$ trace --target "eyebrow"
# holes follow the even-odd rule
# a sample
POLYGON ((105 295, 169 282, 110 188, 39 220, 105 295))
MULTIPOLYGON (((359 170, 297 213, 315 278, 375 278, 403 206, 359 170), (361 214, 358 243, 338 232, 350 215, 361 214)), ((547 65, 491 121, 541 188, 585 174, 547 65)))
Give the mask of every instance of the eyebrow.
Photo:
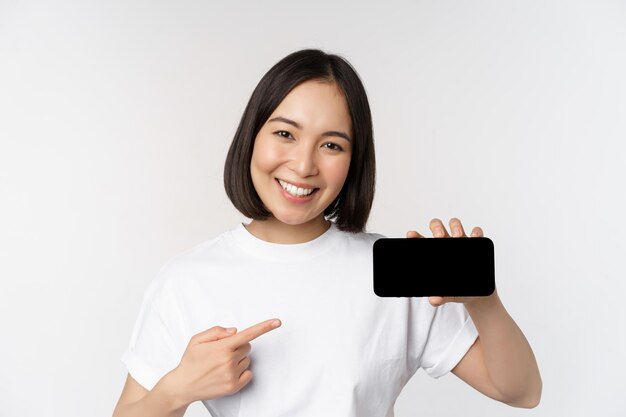
MULTIPOLYGON (((281 122, 289 124, 293 126, 298 129, 302 129, 302 126, 296 122, 290 119, 280 116, 268 120, 268 122, 281 122)), ((322 134, 323 137, 329 136, 333 136, 342 137, 349 142, 353 142, 350 136, 343 132, 339 131, 327 131, 322 134)))

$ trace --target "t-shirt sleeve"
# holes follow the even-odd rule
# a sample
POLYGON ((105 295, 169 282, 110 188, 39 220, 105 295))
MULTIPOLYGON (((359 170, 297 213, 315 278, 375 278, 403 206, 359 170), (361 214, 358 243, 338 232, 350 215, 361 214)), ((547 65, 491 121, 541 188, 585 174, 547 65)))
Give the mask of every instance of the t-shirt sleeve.
POLYGON ((414 310, 412 327, 417 367, 421 367, 431 377, 438 378, 450 372, 460 361, 475 341, 478 335, 477 330, 463 303, 447 303, 436 308, 430 305, 427 298, 412 299, 412 310, 414 310))
POLYGON ((144 299, 132 333, 129 345, 121 359, 131 376, 141 385, 150 391, 162 377, 178 365, 180 358, 175 349, 172 334, 152 298, 147 295, 144 299))

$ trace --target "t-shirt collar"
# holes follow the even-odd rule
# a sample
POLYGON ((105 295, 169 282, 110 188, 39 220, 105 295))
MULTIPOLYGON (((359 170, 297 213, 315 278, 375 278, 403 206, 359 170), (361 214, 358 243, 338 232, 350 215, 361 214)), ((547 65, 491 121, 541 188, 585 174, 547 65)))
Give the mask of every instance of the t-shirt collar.
POLYGON ((257 237, 247 230, 244 223, 240 223, 231 231, 230 236, 232 244, 241 249, 257 257, 271 260, 275 260, 288 262, 293 261, 300 261, 318 256, 330 250, 340 240, 341 232, 332 221, 329 229, 319 236, 307 242, 291 244, 274 243, 266 241, 257 237))

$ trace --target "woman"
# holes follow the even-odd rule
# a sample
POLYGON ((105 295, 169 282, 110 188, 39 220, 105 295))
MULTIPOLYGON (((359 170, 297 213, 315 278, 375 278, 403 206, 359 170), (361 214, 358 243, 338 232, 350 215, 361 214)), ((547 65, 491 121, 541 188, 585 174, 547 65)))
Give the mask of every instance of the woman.
MULTIPOLYGON (((257 85, 246 108, 226 159, 224 180, 226 192, 236 208, 252 220, 176 256, 164 266, 148 290, 128 349, 122 358, 130 372, 113 416, 182 416, 190 403, 201 400, 213 416, 393 416, 393 405, 403 386, 420 367, 435 379, 450 371, 489 397, 517 407, 534 407, 540 399, 541 380, 532 350, 520 330, 506 312, 495 291, 490 297, 454 298, 378 298, 372 291, 372 244, 383 235, 364 232, 374 195, 375 162, 371 116, 366 93, 356 72, 345 59, 316 50, 300 50, 289 55, 273 66, 257 85)), ((429 227, 435 237, 450 236, 441 221, 434 218, 429 227)), ((455 237, 466 235, 459 219, 450 220, 450 233, 455 237)), ((481 228, 475 227, 470 236, 482 236, 481 228)), ((406 237, 423 237, 413 230, 406 237)))

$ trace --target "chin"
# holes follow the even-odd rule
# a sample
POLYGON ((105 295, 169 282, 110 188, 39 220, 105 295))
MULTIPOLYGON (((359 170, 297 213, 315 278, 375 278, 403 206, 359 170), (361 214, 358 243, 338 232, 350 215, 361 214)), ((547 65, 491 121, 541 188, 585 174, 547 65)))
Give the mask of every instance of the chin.
POLYGON ((296 226, 305 224, 311 221, 311 219, 298 219, 286 218, 276 217, 277 220, 285 224, 292 226, 296 226))
POLYGON ((283 216, 274 214, 275 219, 281 222, 282 223, 289 225, 294 226, 302 225, 310 222, 314 220, 314 218, 309 218, 290 216, 287 215, 283 216))

